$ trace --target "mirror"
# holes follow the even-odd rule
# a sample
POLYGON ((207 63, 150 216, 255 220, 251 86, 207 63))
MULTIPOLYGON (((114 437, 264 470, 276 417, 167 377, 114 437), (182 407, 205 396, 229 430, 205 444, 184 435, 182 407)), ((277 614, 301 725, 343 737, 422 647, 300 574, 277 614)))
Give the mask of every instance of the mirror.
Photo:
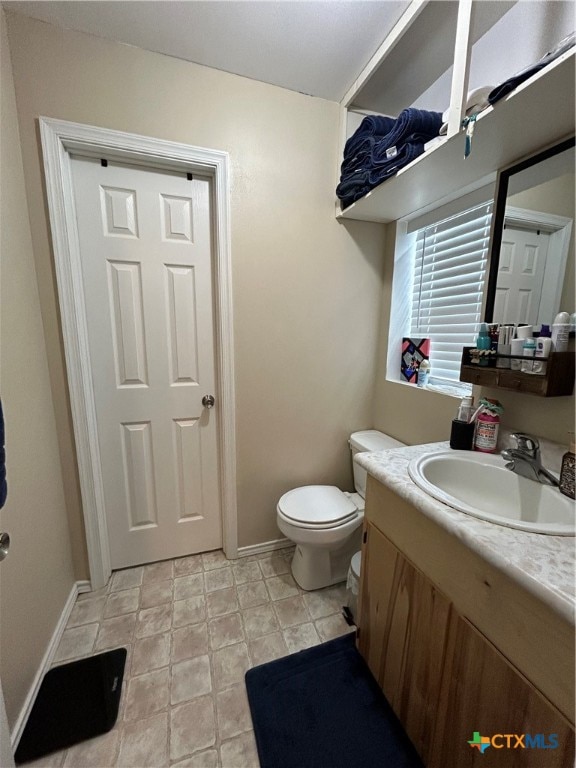
POLYGON ((487 321, 509 324, 529 324, 536 328, 543 324, 551 325, 558 311, 575 312, 574 283, 575 279, 574 230, 573 222, 575 207, 575 140, 571 138, 501 173, 497 197, 485 316, 487 321))

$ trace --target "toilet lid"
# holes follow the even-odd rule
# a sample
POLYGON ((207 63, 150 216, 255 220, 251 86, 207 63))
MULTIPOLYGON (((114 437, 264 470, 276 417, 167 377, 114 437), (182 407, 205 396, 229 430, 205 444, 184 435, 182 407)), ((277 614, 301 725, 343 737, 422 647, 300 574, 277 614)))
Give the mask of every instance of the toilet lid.
POLYGON ((322 526, 341 524, 353 518, 359 512, 356 506, 337 486, 325 486, 317 485, 297 488, 284 494, 278 502, 278 508, 285 517, 299 523, 322 526))

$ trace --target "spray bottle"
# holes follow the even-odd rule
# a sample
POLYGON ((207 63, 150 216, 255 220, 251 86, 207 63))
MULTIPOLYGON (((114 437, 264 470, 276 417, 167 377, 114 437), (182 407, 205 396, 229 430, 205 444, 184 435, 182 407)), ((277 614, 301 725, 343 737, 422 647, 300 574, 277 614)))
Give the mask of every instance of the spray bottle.
POLYGON ((496 452, 500 420, 500 416, 503 412, 503 408, 499 401, 486 398, 482 398, 478 409, 473 417, 476 423, 474 438, 474 450, 488 453, 492 453, 496 452))

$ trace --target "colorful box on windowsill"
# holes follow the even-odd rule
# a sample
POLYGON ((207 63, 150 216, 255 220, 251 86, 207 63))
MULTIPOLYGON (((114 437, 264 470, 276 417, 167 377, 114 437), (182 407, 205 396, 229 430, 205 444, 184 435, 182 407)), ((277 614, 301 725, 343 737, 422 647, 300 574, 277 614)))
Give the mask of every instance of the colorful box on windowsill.
POLYGON ((430 339, 426 338, 422 339, 413 339, 405 337, 402 341, 401 374, 401 380, 413 384, 417 384, 418 369, 423 360, 429 360, 430 346, 430 339))

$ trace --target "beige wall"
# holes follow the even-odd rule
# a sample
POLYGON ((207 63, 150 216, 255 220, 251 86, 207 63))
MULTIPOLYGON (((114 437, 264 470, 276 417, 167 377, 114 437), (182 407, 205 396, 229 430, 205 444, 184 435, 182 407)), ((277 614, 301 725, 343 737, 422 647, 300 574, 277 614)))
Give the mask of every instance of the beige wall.
MULTIPOLYGON (((388 225, 382 310, 380 328, 381 332, 373 404, 373 420, 374 426, 409 444, 415 444, 449 439, 451 422, 455 417, 459 401, 453 397, 386 380, 386 360, 388 345, 388 329, 390 314, 395 232, 395 225, 388 225)), ((481 396, 496 398, 503 404, 505 411, 502 421, 504 427, 514 430, 520 430, 564 444, 569 444, 568 429, 574 430, 575 408, 575 397, 541 398, 536 396, 522 395, 502 389, 475 388, 476 401, 481 396)))
POLYGON ((52 263, 42 183, 37 118, 42 115, 158 137, 230 152, 232 169, 232 245, 237 407, 238 517, 240 546, 276 539, 275 508, 278 497, 289 488, 305 483, 331 483, 352 486, 346 437, 353 430, 371 427, 371 399, 380 309, 383 227, 360 223, 339 224, 334 217, 333 201, 337 162, 338 105, 132 47, 61 29, 20 16, 9 15, 9 28, 32 233, 63 466, 76 559, 82 559, 82 525, 52 263))
POLYGON ((74 582, 73 571, 54 413, 52 406, 44 338, 26 203, 14 92, 3 11, 0 11, 1 41, 1 102, 2 126, 0 149, 1 178, 0 241, 1 250, 0 319, 0 382, 6 425, 7 472, 9 491, 6 505, 0 513, 1 529, 10 532, 12 544, 8 558, 0 564, 0 672, 10 726, 14 725, 36 674, 74 582))

